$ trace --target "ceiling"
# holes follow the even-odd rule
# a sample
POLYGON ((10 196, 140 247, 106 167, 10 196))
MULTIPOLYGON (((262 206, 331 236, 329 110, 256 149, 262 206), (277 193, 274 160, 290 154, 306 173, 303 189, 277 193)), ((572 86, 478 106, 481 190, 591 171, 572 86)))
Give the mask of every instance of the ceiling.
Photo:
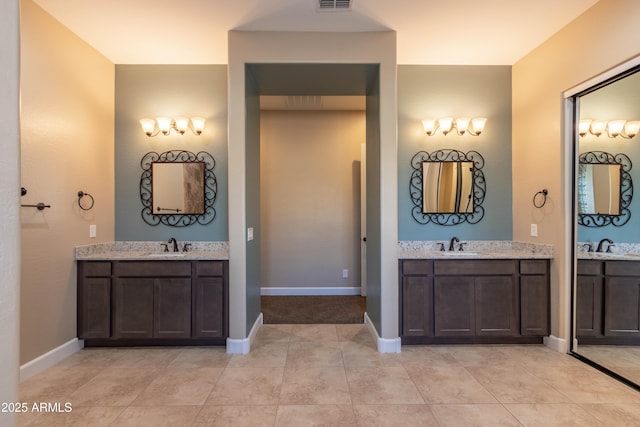
POLYGON ((597 0, 352 0, 351 11, 317 12, 317 0, 32 0, 115 64, 227 64, 227 32, 231 30, 246 31, 397 31, 397 59, 399 64, 512 65, 552 35, 596 3, 597 0))

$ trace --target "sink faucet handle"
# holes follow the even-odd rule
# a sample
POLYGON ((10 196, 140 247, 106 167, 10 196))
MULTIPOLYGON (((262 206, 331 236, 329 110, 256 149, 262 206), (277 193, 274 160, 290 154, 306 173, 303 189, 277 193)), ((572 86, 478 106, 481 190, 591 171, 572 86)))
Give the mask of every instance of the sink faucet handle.
POLYGON ((593 243, 589 242, 583 245, 583 249, 587 252, 593 252, 593 243))
POLYGON ((459 243, 459 247, 458 251, 464 251, 464 245, 466 245, 466 242, 461 242, 459 243))
POLYGON ((193 245, 190 243, 184 243, 183 248, 183 252, 188 252, 190 247, 193 245))
POLYGON ((445 244, 443 242, 439 242, 436 244, 440 246, 440 250, 439 248, 440 251, 445 251, 445 244))
POLYGON ((164 248, 163 252, 169 252, 168 248, 168 244, 166 243, 161 243, 161 244, 164 248))
POLYGON ((612 253, 611 248, 616 245, 613 243, 609 243, 607 247, 607 248, 606 252, 608 253, 612 253))

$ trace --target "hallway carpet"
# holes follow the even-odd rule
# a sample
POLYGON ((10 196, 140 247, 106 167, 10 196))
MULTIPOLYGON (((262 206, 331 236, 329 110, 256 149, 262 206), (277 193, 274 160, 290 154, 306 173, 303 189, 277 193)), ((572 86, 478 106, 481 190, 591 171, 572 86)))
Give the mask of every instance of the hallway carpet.
POLYGON ((362 324, 364 320, 364 314, 366 306, 365 297, 359 296, 261 296, 261 310, 264 317, 262 321, 266 324, 362 324))

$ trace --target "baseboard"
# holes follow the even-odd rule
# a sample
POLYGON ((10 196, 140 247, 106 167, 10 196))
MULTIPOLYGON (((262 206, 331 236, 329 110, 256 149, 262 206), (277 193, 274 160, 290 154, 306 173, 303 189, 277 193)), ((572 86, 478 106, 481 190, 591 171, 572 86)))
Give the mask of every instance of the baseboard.
POLYGON ((567 340, 563 339, 551 335, 543 337, 543 341, 544 345, 555 351, 563 353, 568 353, 567 340))
POLYGON ((377 346, 378 352, 383 353, 401 353, 401 341, 400 337, 396 338, 390 339, 381 338, 378 333, 373 323, 365 311, 364 317, 364 321, 365 325, 376 342, 377 346))
POLYGON ((25 381, 40 373, 56 364, 71 355, 85 347, 83 341, 75 338, 20 366, 20 382, 25 381))
POLYGON ((361 295, 361 287, 261 287, 261 296, 331 296, 354 295, 361 295))
POLYGON ((243 339, 235 339, 227 338, 226 346, 226 350, 227 354, 247 354, 250 352, 251 346, 255 338, 258 331, 263 323, 263 313, 260 313, 253 325, 250 332, 248 337, 243 339))

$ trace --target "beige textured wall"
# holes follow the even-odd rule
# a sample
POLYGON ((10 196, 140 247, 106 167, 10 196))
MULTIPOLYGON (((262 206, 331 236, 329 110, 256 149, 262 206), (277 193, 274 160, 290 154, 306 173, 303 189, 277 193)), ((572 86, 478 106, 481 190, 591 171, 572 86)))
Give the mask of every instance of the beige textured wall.
POLYGON ((261 206, 261 287, 360 287, 360 156, 361 144, 365 142, 365 111, 263 111, 261 115, 261 206), (349 278, 342 278, 342 269, 349 269, 349 278))
POLYGON ((21 341, 20 362, 25 363, 75 338, 76 334, 76 288, 74 246, 114 240, 114 65, 29 0, 21 2, 21 185, 29 191, 20 201, 28 204, 42 202, 52 206, 40 212, 33 208, 21 208, 22 271, 21 276, 21 341), (88 211, 80 210, 77 201, 78 190, 90 193, 95 199, 95 207, 88 211), (89 224, 97 225, 97 239, 89 239, 89 224))
POLYGON ((552 268, 552 335, 566 341, 569 337, 570 275, 570 234, 572 225, 570 200, 571 190, 569 181, 571 144, 565 137, 563 92, 640 53, 640 41, 638 30, 640 19, 640 3, 636 0, 600 0, 594 6, 513 66, 513 202, 514 240, 554 244, 556 253, 552 268), (544 209, 534 209, 531 201, 534 194, 543 188, 549 189, 549 200, 544 209), (530 223, 538 223, 539 238, 529 237, 530 223))

